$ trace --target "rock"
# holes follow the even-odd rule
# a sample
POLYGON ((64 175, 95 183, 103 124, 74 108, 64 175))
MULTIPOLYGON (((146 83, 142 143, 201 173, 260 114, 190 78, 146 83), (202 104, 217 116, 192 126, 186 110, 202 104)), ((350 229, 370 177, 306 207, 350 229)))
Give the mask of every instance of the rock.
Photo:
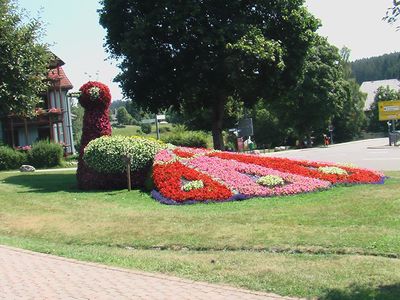
POLYGON ((22 165, 19 170, 21 171, 19 172, 34 172, 36 170, 33 166, 27 165, 22 165))

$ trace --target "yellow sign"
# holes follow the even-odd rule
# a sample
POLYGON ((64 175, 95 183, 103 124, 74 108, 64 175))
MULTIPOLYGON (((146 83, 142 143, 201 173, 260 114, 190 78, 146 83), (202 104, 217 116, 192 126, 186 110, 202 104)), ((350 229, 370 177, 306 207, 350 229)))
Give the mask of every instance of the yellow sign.
POLYGON ((379 120, 382 121, 392 120, 396 120, 400 119, 400 101, 395 100, 397 101, 380 101, 378 102, 379 114, 379 120))

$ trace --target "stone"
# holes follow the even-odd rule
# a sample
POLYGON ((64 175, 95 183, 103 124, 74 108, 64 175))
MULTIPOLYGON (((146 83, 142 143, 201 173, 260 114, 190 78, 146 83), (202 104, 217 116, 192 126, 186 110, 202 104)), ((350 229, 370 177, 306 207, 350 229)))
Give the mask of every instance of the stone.
POLYGON ((19 170, 21 171, 19 172, 34 172, 36 170, 33 166, 27 165, 22 165, 19 170))

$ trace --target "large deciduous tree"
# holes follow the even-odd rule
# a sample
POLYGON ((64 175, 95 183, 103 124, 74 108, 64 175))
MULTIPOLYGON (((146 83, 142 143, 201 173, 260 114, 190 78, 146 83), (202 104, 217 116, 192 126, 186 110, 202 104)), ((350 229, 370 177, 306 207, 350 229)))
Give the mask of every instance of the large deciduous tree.
MULTIPOLYGON (((384 18, 388 23, 392 24, 396 22, 399 19, 400 15, 400 0, 393 0, 393 7, 392 7, 388 9, 385 17, 384 18)), ((396 28, 400 29, 400 26, 396 28)))
POLYGON ((34 108, 41 101, 39 94, 46 90, 46 84, 45 80, 50 59, 50 54, 47 50, 47 46, 37 41, 42 33, 41 24, 38 20, 31 20, 25 23, 22 20, 21 13, 15 5, 9 0, 0 0, 0 115, 14 114, 17 115, 28 115, 34 112, 34 108))
POLYGON ((150 0, 146 1, 128 0, 103 0, 100 12, 100 24, 107 29, 106 45, 110 53, 115 57, 121 58, 121 72, 116 79, 121 85, 126 96, 133 99, 143 107, 154 111, 171 106, 189 108, 193 111, 203 108, 210 111, 209 121, 213 134, 214 147, 220 150, 223 146, 222 133, 225 105, 230 97, 241 98, 247 106, 254 104, 258 98, 273 99, 296 84, 304 59, 319 23, 307 10, 303 5, 304 0, 270 0, 250 1, 228 0, 223 1, 199 0, 176 1, 172 0, 150 0))

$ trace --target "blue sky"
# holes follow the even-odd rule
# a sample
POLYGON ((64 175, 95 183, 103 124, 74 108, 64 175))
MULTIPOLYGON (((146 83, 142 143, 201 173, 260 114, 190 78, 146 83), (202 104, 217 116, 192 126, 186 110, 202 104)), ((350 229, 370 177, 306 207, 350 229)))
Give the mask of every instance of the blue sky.
MULTIPOLYGON (((103 47, 105 31, 99 24, 97 11, 100 7, 98 0, 18 0, 19 7, 26 9, 32 17, 40 16, 46 27, 47 36, 43 40, 50 44, 51 50, 66 62, 64 69, 76 90, 88 80, 98 80, 110 86, 113 99, 122 99, 122 94, 118 84, 113 82, 113 79, 119 72, 115 62, 106 59, 108 56, 103 47)), ((391 4, 393 0, 306 0, 306 4, 311 12, 322 21, 323 27, 318 31, 322 36, 327 36, 330 42, 340 48, 345 45, 352 50, 351 60, 367 57, 375 56, 400 50, 400 31, 396 31, 394 26, 390 26, 381 20, 387 9, 391 4)))

